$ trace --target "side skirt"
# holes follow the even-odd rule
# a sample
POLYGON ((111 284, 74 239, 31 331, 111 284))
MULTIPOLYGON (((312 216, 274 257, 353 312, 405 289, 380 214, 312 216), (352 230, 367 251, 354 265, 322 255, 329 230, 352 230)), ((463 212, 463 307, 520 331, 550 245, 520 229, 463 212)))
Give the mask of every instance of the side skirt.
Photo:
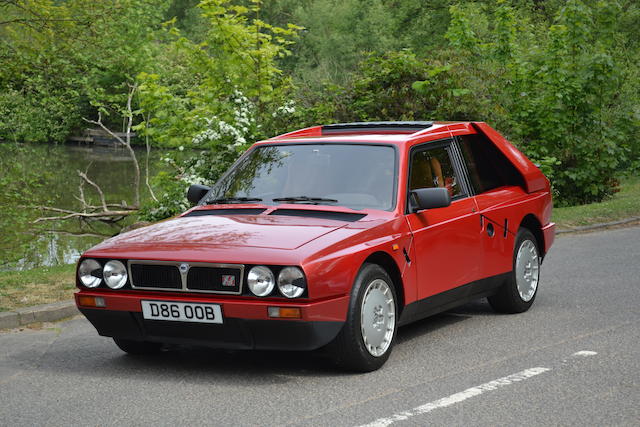
POLYGON ((473 300, 492 295, 508 278, 511 272, 506 273, 472 282, 438 294, 416 301, 404 307, 402 314, 399 320, 399 325, 401 326, 439 313, 467 303, 473 300))

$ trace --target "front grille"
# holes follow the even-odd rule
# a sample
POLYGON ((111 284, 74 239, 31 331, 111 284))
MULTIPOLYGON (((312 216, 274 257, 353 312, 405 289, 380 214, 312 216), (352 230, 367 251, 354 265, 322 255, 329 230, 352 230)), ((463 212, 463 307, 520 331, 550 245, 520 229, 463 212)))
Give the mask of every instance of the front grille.
POLYGON ((132 282, 134 287, 145 288, 176 289, 181 289, 182 285, 181 276, 177 265, 166 265, 138 264, 137 263, 130 266, 131 270, 132 282))
POLYGON ((217 292, 223 292, 240 293, 240 270, 236 268, 222 268, 202 267, 194 266, 189 269, 187 276, 187 287, 191 290, 197 290, 217 292))
POLYGON ((243 277, 244 265, 203 263, 188 263, 177 261, 153 261, 131 260, 129 266, 132 289, 138 289, 161 290, 206 293, 241 294, 243 277))

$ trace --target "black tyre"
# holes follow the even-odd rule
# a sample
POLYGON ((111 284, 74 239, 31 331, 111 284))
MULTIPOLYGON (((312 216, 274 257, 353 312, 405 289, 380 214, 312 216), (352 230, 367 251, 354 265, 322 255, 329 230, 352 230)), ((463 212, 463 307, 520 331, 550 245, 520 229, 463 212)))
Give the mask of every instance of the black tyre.
POLYGON ((134 355, 143 355, 154 354, 160 352, 162 348, 162 344, 153 342, 141 341, 136 341, 118 338, 113 338, 116 345, 123 351, 129 354, 134 355))
POLYGON ((385 270, 377 264, 364 264, 357 276, 353 286, 346 321, 341 331, 335 339, 328 347, 336 363, 343 368, 359 372, 369 372, 379 369, 388 359, 392 349, 397 327, 398 304, 393 282, 385 270))
POLYGON ((508 313, 519 313, 527 311, 533 303, 537 294, 540 275, 540 257, 538 247, 538 243, 531 231, 525 228, 519 228, 516 238, 513 256, 512 271, 509 277, 495 295, 488 297, 489 303, 497 312, 508 313))

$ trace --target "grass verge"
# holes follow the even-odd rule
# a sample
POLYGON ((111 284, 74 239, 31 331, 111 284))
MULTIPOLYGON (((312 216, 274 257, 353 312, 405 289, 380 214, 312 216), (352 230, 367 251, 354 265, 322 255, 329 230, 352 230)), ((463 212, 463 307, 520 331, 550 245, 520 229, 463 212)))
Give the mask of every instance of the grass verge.
POLYGON ((25 307, 72 299, 75 288, 75 265, 62 265, 64 266, 45 267, 24 271, 18 271, 0 272, 0 312, 25 307))
POLYGON ((640 216, 640 177, 629 177, 621 180, 620 191, 610 199, 602 202, 585 205, 559 208, 554 208, 553 215, 553 220, 557 225, 559 229, 571 229, 572 227, 590 225, 600 223, 610 222, 636 216, 640 216))

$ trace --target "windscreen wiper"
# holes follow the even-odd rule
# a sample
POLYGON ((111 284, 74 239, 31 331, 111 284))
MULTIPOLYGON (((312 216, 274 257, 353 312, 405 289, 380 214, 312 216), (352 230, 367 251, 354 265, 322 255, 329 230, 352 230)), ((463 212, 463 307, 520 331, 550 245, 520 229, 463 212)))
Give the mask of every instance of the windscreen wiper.
POLYGON ((329 203, 336 203, 339 201, 335 199, 315 197, 301 196, 293 196, 291 197, 287 197, 277 198, 271 199, 275 202, 289 202, 293 203, 300 202, 305 202, 310 204, 329 203))
POLYGON ((228 204, 235 203, 258 202, 263 200, 260 198, 246 197, 230 197, 226 198, 210 199, 205 202, 211 204, 228 204))

